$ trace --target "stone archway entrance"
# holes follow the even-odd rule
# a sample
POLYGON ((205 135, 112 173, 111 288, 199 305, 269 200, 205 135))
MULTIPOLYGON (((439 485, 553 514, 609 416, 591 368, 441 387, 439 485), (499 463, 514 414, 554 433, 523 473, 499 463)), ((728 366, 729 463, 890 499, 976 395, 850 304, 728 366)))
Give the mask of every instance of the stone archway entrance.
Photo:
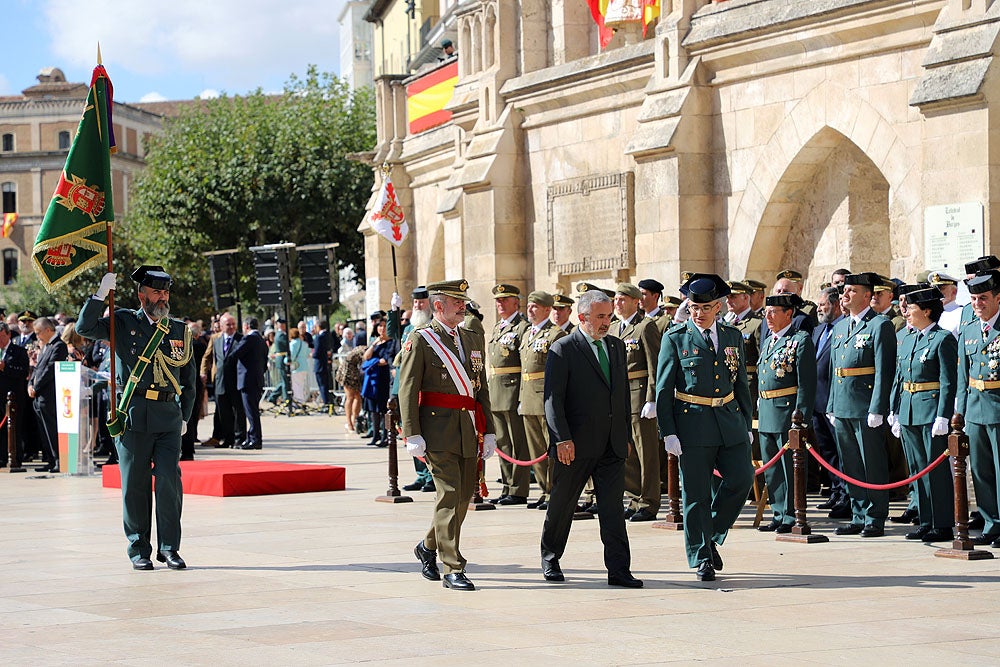
POLYGON ((771 283, 777 272, 785 268, 799 269, 805 277, 804 296, 814 295, 833 270, 841 267, 889 274, 891 256, 889 201, 889 183, 871 159, 848 137, 829 127, 824 127, 805 144, 780 177, 762 214, 748 259, 746 275, 771 283))

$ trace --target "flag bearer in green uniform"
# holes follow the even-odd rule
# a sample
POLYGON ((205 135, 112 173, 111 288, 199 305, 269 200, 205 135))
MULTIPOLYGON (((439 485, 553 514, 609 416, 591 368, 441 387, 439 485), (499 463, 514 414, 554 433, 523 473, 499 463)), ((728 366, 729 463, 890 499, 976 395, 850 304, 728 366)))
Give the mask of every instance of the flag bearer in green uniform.
POLYGON ((697 568, 698 580, 712 581, 724 565, 716 547, 722 544, 746 500, 754 475, 750 454, 752 412, 742 337, 736 329, 722 323, 718 317, 722 300, 729 294, 729 287, 718 275, 694 273, 684 285, 689 303, 690 320, 669 329, 662 339, 658 362, 656 402, 659 429, 667 451, 679 457, 681 477, 685 540, 689 565, 697 568), (713 468, 719 471, 723 480, 713 489, 713 468))
MULTIPOLYGON (((156 477, 155 496, 157 536, 157 559, 173 570, 187 567, 178 552, 181 536, 182 489, 180 467, 181 439, 194 408, 197 371, 190 330, 184 323, 169 317, 170 276, 159 266, 141 266, 130 275, 138 285, 139 310, 116 309, 114 313, 116 335, 115 348, 117 380, 119 393, 117 419, 107 425, 116 439, 122 484, 124 529, 129 543, 127 552, 135 570, 152 570, 151 519, 154 492, 151 478, 156 477)), ((89 339, 110 340, 110 317, 101 317, 106 297, 116 285, 116 274, 107 272, 94 296, 83 305, 77 323, 76 331, 89 339)))
MULTIPOLYGON (((798 295, 790 293, 766 296, 764 314, 770 334, 762 345, 757 365, 759 396, 759 434, 762 459, 766 462, 771 460, 784 445, 787 440, 793 413, 796 409, 802 413, 805 423, 810 422, 814 406, 817 381, 816 353, 809 334, 794 327, 793 318, 803 302, 798 295)), ((792 458, 786 455, 764 473, 774 515, 771 523, 758 527, 765 532, 790 533, 795 522, 794 507, 790 501, 794 487, 792 458)))

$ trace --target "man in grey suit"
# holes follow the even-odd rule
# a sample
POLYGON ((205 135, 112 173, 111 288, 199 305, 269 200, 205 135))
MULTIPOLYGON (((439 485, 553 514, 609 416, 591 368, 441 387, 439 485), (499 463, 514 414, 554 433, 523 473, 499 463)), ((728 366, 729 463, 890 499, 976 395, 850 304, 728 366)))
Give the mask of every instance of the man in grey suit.
POLYGON ((237 331, 237 323, 233 316, 227 313, 220 318, 221 332, 213 338, 202 360, 201 371, 203 380, 207 382, 210 377, 214 379, 217 427, 212 439, 203 444, 223 448, 235 447, 246 441, 246 419, 241 396, 237 388, 237 373, 236 364, 227 362, 242 337, 237 331))
POLYGON ((630 553, 622 503, 624 488, 624 464, 632 441, 630 396, 624 342, 608 335, 613 307, 611 299, 600 290, 588 290, 578 300, 578 314, 581 324, 573 333, 558 340, 550 348, 546 363, 544 396, 546 420, 550 435, 549 457, 553 460, 552 489, 541 538, 541 562, 545 581, 564 582, 560 563, 568 538, 577 502, 588 478, 592 478, 596 490, 600 530, 609 585, 640 588, 644 582, 633 577, 630 570, 630 553))
POLYGON ((43 346, 38 356, 37 362, 28 383, 28 396, 33 399, 33 405, 44 444, 42 452, 45 465, 35 470, 41 472, 59 472, 58 430, 57 430, 55 372, 57 362, 68 359, 68 347, 56 334, 54 322, 47 317, 35 319, 33 326, 38 340, 43 346))

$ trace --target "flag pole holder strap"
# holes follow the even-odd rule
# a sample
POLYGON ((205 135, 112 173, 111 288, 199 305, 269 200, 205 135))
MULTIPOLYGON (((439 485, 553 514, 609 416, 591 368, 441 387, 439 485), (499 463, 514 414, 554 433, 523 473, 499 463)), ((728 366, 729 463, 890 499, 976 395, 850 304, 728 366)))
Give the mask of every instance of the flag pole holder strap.
POLYGON ((120 437, 125 431, 125 413, 134 393, 136 386, 144 374, 155 351, 164 337, 169 331, 168 326, 165 322, 166 318, 161 318, 157 324, 154 332, 138 360, 124 388, 115 413, 109 416, 107 424, 110 435, 114 437, 120 437))

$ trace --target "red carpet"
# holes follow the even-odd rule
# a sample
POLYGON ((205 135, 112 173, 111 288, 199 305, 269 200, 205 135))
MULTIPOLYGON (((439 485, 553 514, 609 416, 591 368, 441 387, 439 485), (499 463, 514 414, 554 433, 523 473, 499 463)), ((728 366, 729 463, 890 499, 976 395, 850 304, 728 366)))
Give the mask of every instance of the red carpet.
MULTIPOLYGON (((346 468, 337 466, 294 464, 260 461, 234 460, 198 460, 180 462, 184 494, 219 496, 247 496, 343 490, 345 486, 346 468)), ((102 469, 102 481, 105 488, 121 488, 120 472, 118 465, 105 465, 102 469)))

